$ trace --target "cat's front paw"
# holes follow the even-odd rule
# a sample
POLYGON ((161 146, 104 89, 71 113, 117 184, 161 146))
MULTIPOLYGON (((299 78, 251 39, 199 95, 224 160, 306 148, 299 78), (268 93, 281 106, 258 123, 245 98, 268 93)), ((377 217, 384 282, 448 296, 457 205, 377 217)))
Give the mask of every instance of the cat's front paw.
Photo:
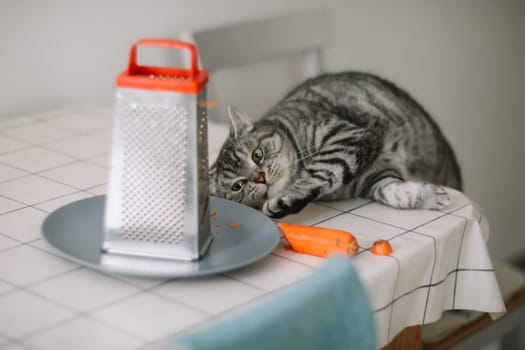
POLYGON ((437 186, 432 184, 424 184, 421 193, 422 204, 421 207, 425 209, 438 210, 444 209, 449 206, 451 201, 448 193, 445 187, 441 186, 437 186))
POLYGON ((270 217, 275 218, 281 218, 285 216, 290 213, 290 203, 289 198, 285 197, 277 197, 275 198, 271 198, 264 203, 262 210, 264 214, 270 217))
POLYGON ((408 181, 387 180, 382 183, 381 182, 373 193, 373 198, 382 203, 396 208, 405 209, 417 209, 440 210, 444 209, 450 205, 450 197, 445 187, 432 184, 408 181))
POLYGON ((294 201, 288 196, 284 196, 280 197, 276 197, 268 199, 263 205, 262 211, 266 215, 273 218, 281 218, 287 215, 299 212, 306 205, 298 201, 294 201))

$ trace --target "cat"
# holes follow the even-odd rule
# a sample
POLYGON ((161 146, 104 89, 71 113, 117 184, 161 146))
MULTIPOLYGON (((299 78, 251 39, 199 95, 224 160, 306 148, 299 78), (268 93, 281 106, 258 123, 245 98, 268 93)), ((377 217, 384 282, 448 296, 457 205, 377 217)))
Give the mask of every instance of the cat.
POLYGON ((300 212, 309 202, 316 200, 334 200, 360 197, 371 199, 395 208, 418 208, 438 210, 446 208, 451 202, 445 186, 462 190, 461 173, 454 152, 437 125, 423 108, 406 92, 392 83, 372 74, 359 72, 342 72, 322 75, 305 81, 290 92, 256 123, 232 106, 228 106, 230 133, 210 171, 210 194, 239 202, 260 210, 273 219, 300 212))

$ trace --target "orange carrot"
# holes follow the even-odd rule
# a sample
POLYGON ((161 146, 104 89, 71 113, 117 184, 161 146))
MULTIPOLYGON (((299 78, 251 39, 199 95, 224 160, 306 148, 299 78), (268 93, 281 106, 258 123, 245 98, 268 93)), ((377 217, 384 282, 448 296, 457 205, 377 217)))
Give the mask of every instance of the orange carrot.
POLYGON ((389 242, 385 240, 378 240, 373 243, 373 244, 371 248, 371 252, 376 255, 382 256, 386 256, 391 254, 392 252, 392 248, 389 242))
POLYGON ((217 214, 216 210, 212 210, 209 215, 211 216, 209 217, 212 217, 216 215, 217 214))
POLYGON ((218 228, 223 227, 221 226, 223 225, 219 224, 214 225, 218 228))
POLYGON ((232 223, 228 225, 233 228, 237 227, 241 227, 242 225, 243 224, 236 223, 232 223))
POLYGON ((345 231, 340 230, 317 227, 289 224, 281 222, 276 222, 279 228, 288 242, 292 250, 299 253, 308 254, 322 257, 326 257, 336 252, 344 254, 348 256, 352 256, 356 254, 359 248, 358 242, 353 235, 345 231))

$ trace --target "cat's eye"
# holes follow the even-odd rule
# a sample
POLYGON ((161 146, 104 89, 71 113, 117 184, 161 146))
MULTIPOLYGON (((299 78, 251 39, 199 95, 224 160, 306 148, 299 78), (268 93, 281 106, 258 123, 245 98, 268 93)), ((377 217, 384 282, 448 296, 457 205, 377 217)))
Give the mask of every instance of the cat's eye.
POLYGON ((239 180, 233 183, 231 187, 231 190, 235 192, 240 192, 244 187, 247 181, 248 180, 243 179, 241 180, 239 180))
POLYGON ((257 147, 252 153, 252 160, 257 164, 258 164, 263 160, 264 156, 264 151, 261 149, 263 148, 257 147))

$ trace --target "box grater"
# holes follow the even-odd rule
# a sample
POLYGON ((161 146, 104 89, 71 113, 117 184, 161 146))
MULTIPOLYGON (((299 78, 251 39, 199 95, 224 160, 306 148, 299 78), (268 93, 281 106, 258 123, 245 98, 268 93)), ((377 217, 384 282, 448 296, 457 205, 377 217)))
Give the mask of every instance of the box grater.
POLYGON ((193 44, 175 40, 153 39, 142 39, 131 46, 128 69, 118 76, 114 121, 110 176, 105 211, 105 234, 102 249, 109 253, 184 260, 197 260, 204 255, 211 242, 208 209, 209 200, 208 189, 207 120, 205 103, 208 72, 199 69, 196 48, 193 44), (137 65, 137 46, 149 46, 189 50, 191 60, 189 69, 145 66, 137 65))

